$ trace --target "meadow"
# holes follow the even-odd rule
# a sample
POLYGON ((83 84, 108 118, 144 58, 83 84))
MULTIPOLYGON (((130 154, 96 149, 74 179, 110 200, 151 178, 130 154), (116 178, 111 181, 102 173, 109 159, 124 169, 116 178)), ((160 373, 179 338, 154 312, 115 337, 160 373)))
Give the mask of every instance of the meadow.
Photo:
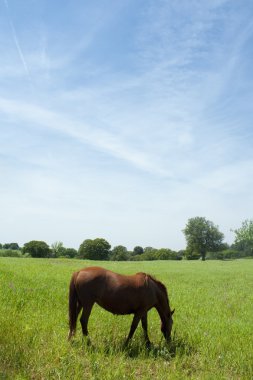
POLYGON ((72 343, 67 342, 68 326, 68 287, 72 272, 86 266, 94 265, 91 261, 56 259, 0 258, 0 379, 79 379, 169 379, 253 379, 253 260, 217 261, 170 261, 136 262, 94 262, 111 270, 127 274, 143 271, 153 275, 167 286, 171 307, 176 309, 174 316, 173 339, 169 346, 164 340, 160 331, 160 322, 157 312, 153 310, 148 313, 149 335, 152 342, 151 350, 146 350, 140 325, 137 330, 129 347, 124 348, 123 344, 130 327, 132 316, 115 316, 103 310, 98 306, 94 306, 89 323, 91 344, 82 339, 81 329, 78 322, 77 336, 72 343))

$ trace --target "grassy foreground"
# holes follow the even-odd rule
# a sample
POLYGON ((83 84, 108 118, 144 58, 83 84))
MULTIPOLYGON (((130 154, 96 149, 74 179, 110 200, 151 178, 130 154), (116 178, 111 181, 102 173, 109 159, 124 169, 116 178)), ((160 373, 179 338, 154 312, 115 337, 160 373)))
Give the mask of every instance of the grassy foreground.
POLYGON ((167 286, 171 305, 176 311, 174 317, 174 341, 168 346, 162 338, 159 319, 155 309, 148 313, 149 335, 153 345, 150 351, 145 350, 141 327, 137 329, 130 347, 123 349, 123 342, 129 330, 132 316, 114 316, 95 305, 90 318, 89 325, 91 345, 82 340, 79 324, 76 338, 71 345, 67 342, 68 324, 68 288, 70 277, 73 271, 94 263, 75 260, 63 260, 0 258, 0 379, 138 379, 253 379, 253 347, 253 260, 193 262, 182 261, 136 262, 113 262, 95 263, 122 273, 132 273, 144 271, 154 275, 167 286))

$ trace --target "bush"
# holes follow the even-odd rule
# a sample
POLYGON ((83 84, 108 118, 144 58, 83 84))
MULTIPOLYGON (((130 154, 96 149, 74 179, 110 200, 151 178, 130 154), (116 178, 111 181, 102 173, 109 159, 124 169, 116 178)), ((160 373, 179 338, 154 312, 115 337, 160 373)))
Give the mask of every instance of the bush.
POLYGON ((158 250, 157 249, 156 256, 158 260, 177 260, 178 258, 177 252, 171 250, 169 249, 163 248, 158 250))
POLYGON ((65 248, 65 249, 62 254, 62 255, 66 257, 73 258, 77 256, 77 250, 73 248, 65 248))
POLYGON ((3 257, 22 257, 22 254, 20 250, 3 249, 0 249, 0 256, 3 257))
POLYGON ((178 253, 169 249, 165 248, 158 249, 152 248, 148 249, 145 249, 143 254, 137 255, 131 257, 130 260, 135 261, 145 261, 164 260, 181 260, 182 256, 178 253))
POLYGON ((201 256, 200 255, 200 254, 188 248, 184 251, 185 258, 188 260, 199 260, 201 256))
POLYGON ((221 260, 232 259, 236 259, 248 256, 246 253, 246 252, 234 250, 235 249, 228 249, 224 250, 215 252, 208 252, 207 255, 207 259, 216 259, 221 260))

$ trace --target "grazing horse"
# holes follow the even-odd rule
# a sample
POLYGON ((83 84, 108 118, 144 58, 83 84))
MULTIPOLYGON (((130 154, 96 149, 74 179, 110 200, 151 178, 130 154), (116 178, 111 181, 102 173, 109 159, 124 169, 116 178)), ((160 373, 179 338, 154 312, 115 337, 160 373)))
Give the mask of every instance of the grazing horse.
POLYGON ((114 314, 122 315, 129 314, 134 314, 134 316, 126 343, 131 339, 141 319, 146 344, 150 345, 147 329, 147 313, 151 308, 155 307, 159 314, 161 321, 161 330, 166 340, 170 340, 173 321, 172 316, 174 312, 170 308, 166 287, 159 281, 148 274, 142 273, 138 273, 134 275, 121 275, 100 267, 89 267, 73 273, 70 283, 69 292, 69 340, 73 337, 75 333, 78 315, 83 308, 80 320, 82 328, 83 335, 87 337, 88 333, 87 324, 94 303, 96 303, 106 310, 114 314))

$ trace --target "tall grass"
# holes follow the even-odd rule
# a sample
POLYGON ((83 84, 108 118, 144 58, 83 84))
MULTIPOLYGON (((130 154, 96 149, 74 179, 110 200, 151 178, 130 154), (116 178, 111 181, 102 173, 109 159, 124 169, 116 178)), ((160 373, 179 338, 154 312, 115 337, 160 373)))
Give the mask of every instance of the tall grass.
POLYGON ((93 308, 89 323, 91 344, 82 339, 80 326, 73 344, 67 342, 68 324, 68 288, 70 277, 73 271, 94 263, 75 260, 61 260, 0 258, 0 379, 137 379, 253 379, 253 295, 253 260, 245 260, 218 262, 184 262, 112 262, 96 263, 122 273, 132 273, 143 271, 153 274, 167 286, 171 304, 176 310, 174 317, 174 336, 171 344, 167 345, 161 335, 159 318, 155 310, 149 311, 149 335, 153 344, 151 350, 146 350, 140 326, 135 334, 132 343, 128 348, 124 348, 123 343, 131 324, 132 316, 114 316, 97 306, 93 308))

